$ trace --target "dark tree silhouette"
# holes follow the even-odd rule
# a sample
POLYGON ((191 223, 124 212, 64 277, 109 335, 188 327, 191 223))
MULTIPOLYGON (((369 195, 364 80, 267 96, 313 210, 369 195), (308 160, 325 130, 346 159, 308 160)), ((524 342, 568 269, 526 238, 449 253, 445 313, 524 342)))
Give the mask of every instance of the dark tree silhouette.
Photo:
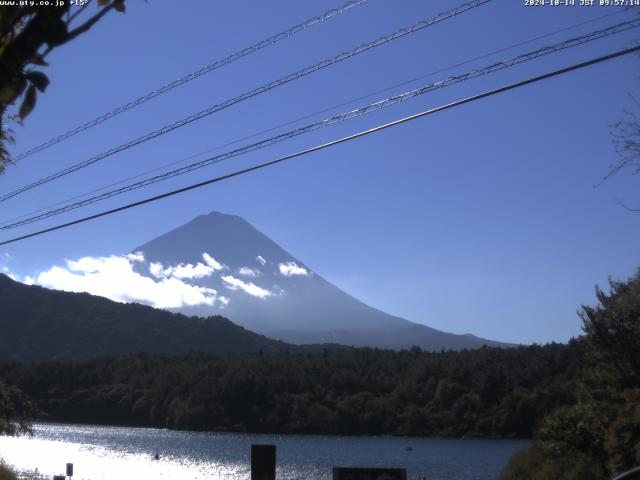
MULTIPOLYGON (((622 120, 618 121, 614 126, 613 138, 619 157, 618 161, 612 166, 611 172, 616 172, 622 169, 627 168, 631 169, 634 174, 640 174, 640 123, 638 117, 637 111, 628 110, 625 114, 622 120)), ((636 110, 640 110, 640 102, 634 97, 632 97, 636 110)))
POLYGON ((363 348, 311 353, 260 353, 237 355, 218 355, 194 352, 182 355, 159 355, 143 354, 87 360, 32 363, 0 363, 0 377, 21 389, 34 400, 46 419, 54 421, 160 427, 195 430, 290 433, 501 437, 530 437, 539 419, 558 405, 575 403, 574 380, 582 355, 583 343, 575 341, 567 345, 555 344, 504 349, 487 347, 457 352, 392 351, 363 348))
POLYGON ((13 5, 0 6, 0 174, 11 161, 6 144, 15 142, 13 132, 7 125, 7 120, 21 121, 29 115, 35 106, 38 92, 45 92, 50 80, 43 72, 33 68, 47 66, 46 57, 54 49, 71 41, 89 30, 111 10, 125 12, 124 0, 97 0, 98 11, 81 23, 77 23, 78 18, 91 2, 86 1, 83 6, 79 6, 72 12, 71 2, 67 1, 59 6, 41 6, 21 5, 21 1, 13 5), (7 109, 22 99, 17 115, 7 116, 7 109))
POLYGON ((591 307, 585 306, 580 313, 584 323, 586 353, 575 390, 577 402, 555 408, 543 418, 534 436, 533 447, 513 457, 501 476, 501 480, 594 479, 608 478, 640 464, 640 364, 638 352, 640 348, 640 270, 628 281, 610 281, 609 293, 597 288, 598 305, 591 307))
POLYGON ((32 402, 20 389, 15 386, 9 386, 0 381, 0 435, 17 435, 31 433, 31 421, 35 415, 36 411, 32 402))
MULTIPOLYGON (((618 173, 624 170, 631 171, 632 176, 640 174, 640 120, 638 116, 640 112, 640 101, 632 95, 630 95, 636 110, 625 110, 623 118, 613 125, 612 132, 612 136, 614 144, 618 157, 616 161, 609 166, 609 171, 601 183, 607 180, 618 173)), ((621 200, 617 199, 618 204, 630 211, 640 212, 640 207, 630 207, 621 200)))
POLYGON ((596 294, 600 305, 595 307, 583 306, 580 315, 584 324, 584 329, 594 363, 599 365, 600 369, 606 369, 607 379, 615 382, 615 386, 622 389, 636 387, 640 384, 640 270, 635 277, 626 282, 610 281, 610 292, 605 292, 597 287, 596 294))

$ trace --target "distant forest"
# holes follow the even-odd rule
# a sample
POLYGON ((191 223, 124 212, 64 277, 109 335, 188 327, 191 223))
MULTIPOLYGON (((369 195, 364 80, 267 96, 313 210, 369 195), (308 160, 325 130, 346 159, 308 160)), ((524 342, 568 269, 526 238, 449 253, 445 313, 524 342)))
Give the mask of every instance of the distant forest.
POLYGON ((40 418, 53 421, 160 427, 195 430, 289 433, 509 437, 530 437, 538 420, 557 406, 574 403, 575 378, 584 353, 584 343, 575 340, 568 345, 557 344, 506 349, 484 347, 477 350, 435 353, 424 352, 418 348, 400 352, 372 349, 358 349, 309 354, 272 355, 260 354, 219 357, 205 353, 194 353, 177 356, 142 354, 77 362, 47 362, 34 364, 0 363, 0 378, 21 389, 34 400, 41 411, 40 418))

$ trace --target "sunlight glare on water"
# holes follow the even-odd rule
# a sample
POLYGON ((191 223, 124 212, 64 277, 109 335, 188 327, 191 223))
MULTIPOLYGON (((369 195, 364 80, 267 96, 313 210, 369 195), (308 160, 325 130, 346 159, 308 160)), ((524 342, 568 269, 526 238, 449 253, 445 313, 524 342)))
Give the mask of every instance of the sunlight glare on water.
POLYGON ((67 461, 74 464, 74 480, 128 479, 178 479, 182 480, 211 479, 248 479, 250 475, 250 444, 271 443, 277 446, 277 478, 287 480, 308 479, 329 480, 334 466, 406 467, 409 479, 448 480, 494 480, 513 453, 527 446, 529 442, 521 440, 487 440, 390 437, 354 437, 295 435, 264 435, 221 433, 199 433, 156 429, 54 424, 36 424, 34 437, 0 437, 0 458, 20 472, 37 471, 48 480, 57 474, 64 474, 67 461), (161 457, 158 461, 152 459, 157 451, 161 457))
MULTIPOLYGON (((200 461, 189 456, 162 455, 157 461, 152 458, 155 452, 151 447, 148 451, 131 452, 123 445, 114 444, 107 446, 65 440, 65 432, 56 431, 58 426, 47 426, 39 425, 33 438, 23 437, 18 438, 0 437, 0 458, 19 471, 37 472, 49 478, 58 474, 64 474, 67 461, 74 464, 74 478, 79 480, 126 479, 220 479, 231 478, 240 479, 249 478, 251 472, 248 464, 221 463, 212 458, 207 461, 200 461)), ((89 431, 92 427, 76 427, 70 426, 66 428, 89 431)), ((94 427, 101 430, 105 427, 94 427)), ((162 431, 156 430, 160 435, 162 431)))

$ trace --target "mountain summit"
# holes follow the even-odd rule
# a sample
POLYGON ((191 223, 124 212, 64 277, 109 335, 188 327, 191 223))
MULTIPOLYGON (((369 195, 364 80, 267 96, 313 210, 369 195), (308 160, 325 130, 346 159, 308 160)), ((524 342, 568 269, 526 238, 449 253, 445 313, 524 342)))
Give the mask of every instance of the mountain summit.
POLYGON ((177 309, 181 313, 200 316, 223 315, 239 325, 268 336, 294 343, 318 343, 331 342, 349 345, 391 348, 408 348, 414 345, 430 350, 474 348, 484 345, 494 346, 507 345, 469 335, 458 335, 447 333, 382 312, 359 301, 323 278, 240 217, 216 212, 201 216, 135 249, 131 255, 137 256, 136 269, 140 274, 157 279, 177 278, 208 292, 209 296, 206 302, 177 309))

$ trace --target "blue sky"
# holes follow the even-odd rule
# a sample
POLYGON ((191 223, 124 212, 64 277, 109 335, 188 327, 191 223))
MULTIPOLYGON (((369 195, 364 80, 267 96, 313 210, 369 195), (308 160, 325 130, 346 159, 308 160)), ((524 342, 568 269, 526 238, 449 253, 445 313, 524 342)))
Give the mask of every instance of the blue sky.
MULTIPOLYGON (((632 104, 629 94, 638 93, 638 56, 623 58, 442 113, 279 166, 96 221, 4 247, 0 251, 5 266, 18 275, 32 275, 66 259, 123 253, 212 209, 242 216, 324 277, 365 302, 390 313, 443 330, 514 342, 564 341, 580 333, 579 305, 594 303, 594 284, 605 285, 608 277, 626 278, 640 265, 640 217, 617 206, 616 197, 639 206, 638 178, 624 173, 593 189, 616 158, 609 129, 632 104)), ((255 98, 0 205, 2 221, 324 109, 531 38, 610 13, 614 15, 532 43, 330 111, 331 115, 414 87, 628 19, 638 13, 610 7, 525 7, 522 1, 495 0, 486 5, 255 98)), ((55 51, 49 56, 51 85, 23 127, 16 126, 16 154, 193 70, 338 5, 340 1, 216 2, 190 0, 186 2, 128 2, 126 15, 113 14, 76 41, 55 51)), ((452 1, 370 0, 366 4, 259 53, 247 57, 10 167, 0 181, 0 191, 6 192, 269 81, 462 3, 452 1)), ((628 46, 639 36, 635 30, 424 96, 386 110, 319 131, 243 157, 21 229, 2 233, 3 239, 198 181, 532 75, 628 46)))

